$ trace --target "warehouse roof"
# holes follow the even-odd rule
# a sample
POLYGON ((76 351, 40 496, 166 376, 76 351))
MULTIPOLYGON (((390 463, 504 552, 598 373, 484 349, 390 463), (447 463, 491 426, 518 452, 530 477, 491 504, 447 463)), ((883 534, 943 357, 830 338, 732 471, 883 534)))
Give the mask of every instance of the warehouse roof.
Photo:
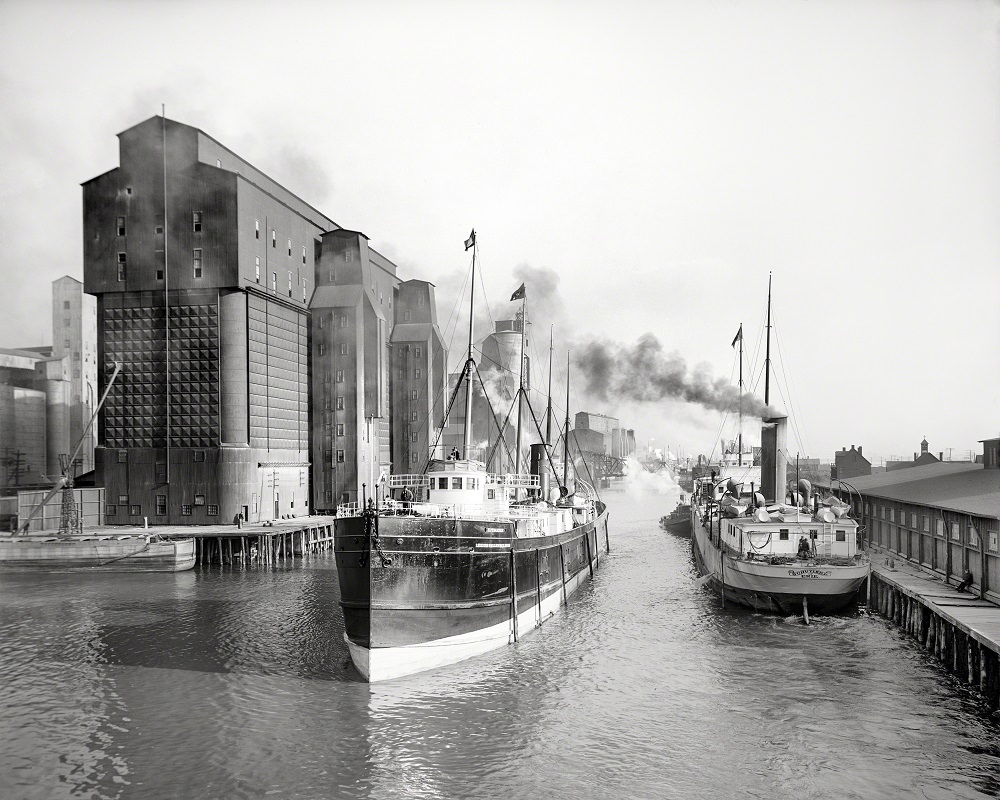
POLYGON ((845 482, 864 495, 939 508, 1000 519, 1000 469, 987 469, 981 464, 966 462, 940 462, 867 476, 856 476, 845 482))

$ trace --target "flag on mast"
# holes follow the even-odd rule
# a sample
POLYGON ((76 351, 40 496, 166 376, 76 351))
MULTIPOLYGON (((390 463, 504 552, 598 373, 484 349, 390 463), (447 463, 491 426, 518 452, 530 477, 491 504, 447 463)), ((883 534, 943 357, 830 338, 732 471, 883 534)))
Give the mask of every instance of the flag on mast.
POLYGON ((520 299, 525 298, 526 292, 525 284, 523 282, 518 289, 513 293, 510 299, 513 301, 520 299))
POLYGON ((476 241, 475 240, 475 230, 473 229, 471 233, 469 238, 465 242, 465 249, 466 251, 471 248, 475 246, 476 241))
POLYGON ((742 324, 741 324, 737 333, 732 342, 731 347, 735 348, 737 342, 742 341, 743 339, 742 324))

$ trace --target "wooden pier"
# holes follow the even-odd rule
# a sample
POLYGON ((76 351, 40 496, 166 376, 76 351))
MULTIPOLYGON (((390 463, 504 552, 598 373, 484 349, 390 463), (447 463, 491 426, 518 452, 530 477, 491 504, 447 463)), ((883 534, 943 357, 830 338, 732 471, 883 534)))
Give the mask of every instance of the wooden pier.
POLYGON ((979 692, 995 713, 1000 707, 1000 607, 990 602, 979 599, 969 591, 960 592, 952 585, 885 551, 875 550, 872 554, 872 575, 868 592, 868 608, 893 622, 912 637, 939 661, 944 668, 979 692))
POLYGON ((235 563, 269 565, 284 562, 290 559, 325 550, 332 550, 334 545, 334 516, 309 516, 275 521, 267 525, 254 523, 187 526, 172 525, 143 527, 103 527, 101 531, 116 532, 139 532, 155 534, 166 539, 195 538, 196 565, 227 565, 235 563))

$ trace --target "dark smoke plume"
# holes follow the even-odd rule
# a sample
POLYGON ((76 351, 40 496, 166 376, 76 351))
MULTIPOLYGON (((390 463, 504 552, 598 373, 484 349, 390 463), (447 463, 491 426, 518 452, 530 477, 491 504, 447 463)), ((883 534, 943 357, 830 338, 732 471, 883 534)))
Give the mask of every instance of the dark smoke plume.
MULTIPOLYGON (((644 334, 634 346, 594 340, 573 347, 572 358, 578 374, 582 373, 588 394, 597 399, 648 402, 673 399, 699 404, 709 409, 736 413, 740 408, 740 391, 724 379, 713 379, 703 367, 690 372, 683 358, 677 352, 665 353, 661 342, 651 334, 644 334)), ((783 413, 767 405, 754 394, 744 393, 742 399, 742 413, 755 417, 771 417, 783 413)))

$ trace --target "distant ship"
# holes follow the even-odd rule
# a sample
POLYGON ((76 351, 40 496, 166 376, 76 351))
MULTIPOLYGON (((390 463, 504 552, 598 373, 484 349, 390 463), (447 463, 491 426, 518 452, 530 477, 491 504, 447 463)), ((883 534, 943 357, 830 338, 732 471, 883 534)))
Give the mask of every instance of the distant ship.
MULTIPOLYGON (((759 611, 801 615, 807 623, 810 615, 840 611, 854 602, 870 573, 870 560, 859 547, 858 524, 850 515, 850 506, 833 497, 822 503, 807 480, 799 480, 794 493, 786 494, 786 416, 775 416, 762 420, 761 465, 742 465, 742 442, 737 463, 726 463, 695 481, 690 514, 694 558, 703 579, 723 599, 759 611)), ((768 355, 770 326, 770 289, 768 295, 768 355)), ((765 366, 765 376, 769 368, 769 354, 765 366)), ((737 339, 742 344, 742 325, 737 339)), ((770 401, 765 387, 765 405, 770 401)))
MULTIPOLYGON (((571 461, 564 449, 562 485, 549 489, 551 458, 548 444, 532 444, 531 472, 520 474, 520 440, 515 447, 517 461, 513 472, 488 472, 485 462, 471 457, 471 382, 474 371, 471 322, 468 360, 452 399, 467 381, 464 451, 446 459, 432 459, 421 474, 389 476, 388 487, 399 497, 362 498, 362 503, 339 507, 335 527, 335 549, 347 643, 354 666, 367 682, 391 679, 457 662, 515 642, 554 614, 598 567, 600 547, 608 548, 608 511, 593 487, 577 479, 571 492, 565 466, 571 461)), ((475 270, 475 232, 466 244, 473 247, 472 274, 475 270)), ((511 300, 525 298, 523 285, 511 300)))

